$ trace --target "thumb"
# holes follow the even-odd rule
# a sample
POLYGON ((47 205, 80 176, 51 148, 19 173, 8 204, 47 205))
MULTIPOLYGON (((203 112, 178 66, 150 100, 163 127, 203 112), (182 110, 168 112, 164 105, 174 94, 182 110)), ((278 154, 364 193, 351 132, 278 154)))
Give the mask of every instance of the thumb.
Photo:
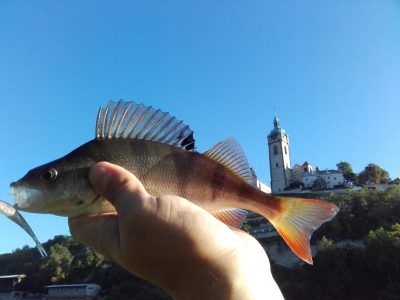
POLYGON ((119 216, 122 217, 125 215, 132 215, 133 210, 139 205, 143 205, 150 196, 145 189, 140 181, 131 173, 125 169, 107 162, 100 162, 95 164, 90 168, 89 175, 89 179, 97 193, 108 200, 114 205, 119 216))

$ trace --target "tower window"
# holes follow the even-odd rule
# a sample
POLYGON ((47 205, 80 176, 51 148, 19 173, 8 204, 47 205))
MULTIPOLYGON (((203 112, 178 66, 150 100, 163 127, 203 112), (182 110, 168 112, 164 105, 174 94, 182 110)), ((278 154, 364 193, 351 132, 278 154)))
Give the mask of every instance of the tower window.
POLYGON ((275 165, 277 166, 275 167, 279 167, 279 165, 277 161, 275 165))
POLYGON ((278 149, 277 145, 274 145, 273 149, 274 155, 278 155, 278 149))
POLYGON ((284 146, 284 151, 286 155, 287 153, 287 148, 288 147, 284 146))

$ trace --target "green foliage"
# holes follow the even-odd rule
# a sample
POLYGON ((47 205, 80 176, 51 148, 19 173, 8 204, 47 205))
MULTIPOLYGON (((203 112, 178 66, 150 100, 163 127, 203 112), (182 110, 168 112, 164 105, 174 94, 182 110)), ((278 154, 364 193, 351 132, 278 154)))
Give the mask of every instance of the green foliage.
POLYGON ((334 203, 341 209, 336 217, 331 221, 325 224, 314 234, 313 238, 318 240, 324 235, 335 240, 346 239, 362 239, 370 230, 374 230, 382 227, 386 229, 390 228, 392 224, 400 223, 400 186, 396 186, 389 189, 384 193, 374 190, 364 189, 359 192, 352 192, 342 195, 331 195, 326 200, 334 203))
POLYGON ((326 236, 323 236, 322 239, 317 242, 317 247, 318 251, 329 251, 334 249, 335 247, 333 240, 326 238, 326 236))
POLYGON ((327 187, 326 181, 321 177, 319 177, 313 182, 312 189, 314 191, 318 191, 326 189, 327 187))
POLYGON ((50 281, 53 283, 62 282, 68 277, 71 271, 71 264, 73 260, 73 256, 67 247, 60 244, 56 244, 50 247, 50 251, 48 259, 41 266, 41 271, 49 273, 50 277, 50 281))
POLYGON ((289 269, 272 263, 272 271, 286 299, 382 299, 398 299, 400 291, 400 186, 394 186, 384 193, 366 189, 359 192, 351 192, 345 195, 330 195, 327 200, 335 203, 342 209, 333 220, 323 225, 314 236, 317 241, 317 252, 314 256, 314 266, 299 265, 289 269), (348 240, 348 244, 334 242, 348 240))
POLYGON ((250 225, 246 223, 244 223, 241 229, 242 230, 246 232, 250 232, 251 228, 251 225, 250 225))
POLYGON ((295 182, 290 183, 288 187, 286 188, 287 190, 292 189, 296 189, 304 187, 304 185, 301 181, 297 180, 293 181, 295 182))
POLYGON ((358 180, 360 184, 374 183, 377 184, 386 183, 390 181, 389 173, 376 164, 371 163, 366 166, 364 170, 358 174, 358 180))
POLYGON ((336 165, 339 171, 341 171, 345 180, 350 183, 355 183, 356 181, 356 174, 353 172, 351 164, 348 162, 342 161, 336 164, 336 165))
POLYGON ((96 283, 102 286, 102 299, 171 299, 169 295, 162 290, 134 276, 115 264, 106 261, 104 257, 93 249, 84 246, 75 241, 71 237, 59 236, 55 236, 54 239, 47 241, 44 246, 50 255, 46 258, 41 258, 36 249, 25 246, 21 249, 17 249, 11 254, 6 254, 0 255, 0 274, 26 274, 29 278, 17 286, 17 290, 25 290, 33 292, 43 292, 47 291, 43 287, 51 284, 82 283, 96 283))
POLYGON ((376 230, 371 230, 368 234, 365 239, 368 255, 375 258, 375 262, 376 266, 375 270, 375 274, 379 274, 379 277, 382 283, 395 283, 400 276, 400 224, 393 224, 391 230, 384 230, 382 227, 376 230))

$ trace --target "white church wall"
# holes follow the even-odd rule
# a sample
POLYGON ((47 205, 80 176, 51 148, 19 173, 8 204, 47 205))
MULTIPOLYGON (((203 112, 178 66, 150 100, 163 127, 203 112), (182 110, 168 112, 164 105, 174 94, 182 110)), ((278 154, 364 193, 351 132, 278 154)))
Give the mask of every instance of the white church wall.
POLYGON ((335 186, 344 184, 344 178, 342 173, 337 171, 325 171, 322 175, 321 177, 324 179, 327 184, 327 188, 329 189, 333 189, 335 186))
POLYGON ((328 171, 326 171, 318 172, 317 171, 310 173, 305 173, 302 178, 302 184, 303 182, 305 188, 311 188, 313 185, 315 180, 320 177, 321 178, 326 182, 327 186, 325 186, 329 189, 332 189, 339 185, 343 185, 344 183, 344 178, 342 173, 338 171, 332 170, 328 171))
POLYGON ((257 188, 264 192, 269 194, 271 193, 271 189, 268 185, 264 183, 259 180, 258 179, 256 184, 257 188))
POLYGON ((304 174, 301 181, 304 185, 305 188, 310 188, 312 187, 314 182, 317 178, 317 175, 314 173, 307 173, 305 174, 304 174))

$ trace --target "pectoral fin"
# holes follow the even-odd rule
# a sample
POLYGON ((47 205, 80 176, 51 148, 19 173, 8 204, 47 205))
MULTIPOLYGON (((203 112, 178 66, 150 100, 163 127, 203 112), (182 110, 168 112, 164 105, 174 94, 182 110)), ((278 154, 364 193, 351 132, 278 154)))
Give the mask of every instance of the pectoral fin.
POLYGON ((223 209, 209 212, 216 218, 227 225, 230 226, 237 228, 241 228, 245 220, 247 215, 247 211, 242 209, 236 208, 230 208, 226 209, 223 209))

